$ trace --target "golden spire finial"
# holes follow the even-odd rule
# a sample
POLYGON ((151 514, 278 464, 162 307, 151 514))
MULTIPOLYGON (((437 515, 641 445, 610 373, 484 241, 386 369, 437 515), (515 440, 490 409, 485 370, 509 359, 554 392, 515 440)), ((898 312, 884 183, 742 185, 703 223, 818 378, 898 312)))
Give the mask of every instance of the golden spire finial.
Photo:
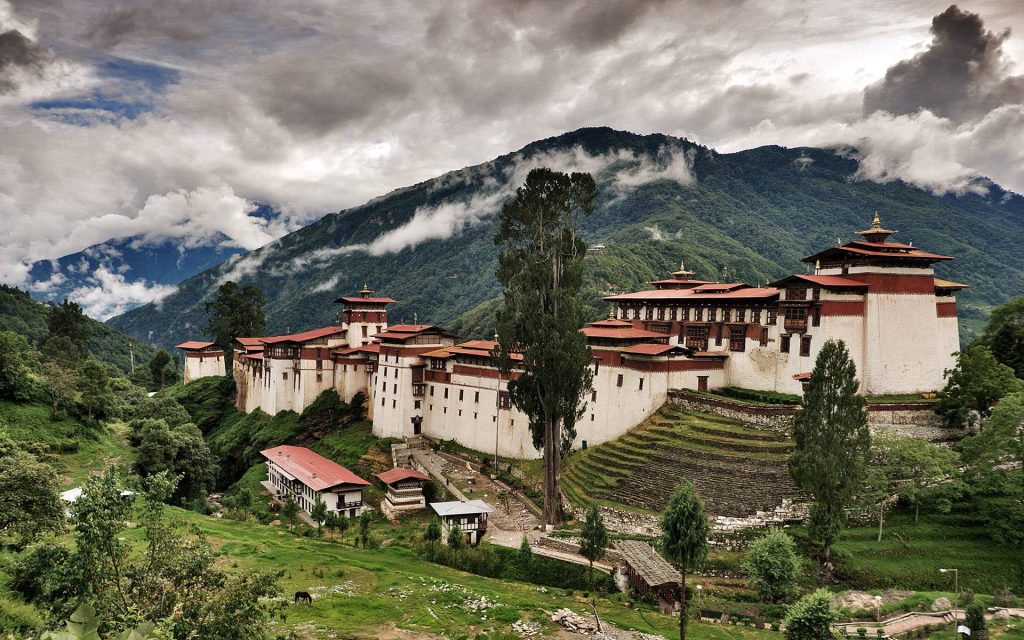
POLYGON ((418 324, 418 316, 417 312, 414 311, 413 319, 413 323, 414 325, 418 324))
POLYGON ((495 327, 494 336, 494 342, 497 343, 499 342, 499 335, 497 330, 495 327))
POLYGON ((816 275, 817 273, 821 268, 821 264, 820 260, 816 260, 815 265, 815 271, 816 275))
POLYGON ((877 210, 874 213, 872 224, 872 229, 880 229, 881 227, 879 214, 877 210))
POLYGON ((608 315, 608 319, 610 320, 615 318, 615 309, 614 305, 610 305, 608 315))

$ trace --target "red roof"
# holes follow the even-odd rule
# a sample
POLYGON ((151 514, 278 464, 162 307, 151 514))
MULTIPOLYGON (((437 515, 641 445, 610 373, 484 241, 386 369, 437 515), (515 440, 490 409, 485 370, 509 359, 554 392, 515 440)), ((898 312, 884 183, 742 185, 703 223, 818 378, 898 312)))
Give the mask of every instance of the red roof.
POLYGON ((627 328, 633 325, 629 322, 612 318, 588 323, 588 326, 594 327, 615 328, 627 328))
POLYGON ((710 281, 688 279, 686 280, 674 278, 669 278, 667 279, 662 279, 648 282, 651 284, 682 285, 688 285, 693 287, 706 284, 714 284, 710 281))
POLYGON ((676 351, 686 353, 688 350, 678 345, 642 343, 620 350, 624 354, 649 355, 661 355, 672 351, 676 351))
POLYGON ((427 475, 415 470, 398 467, 396 467, 382 473, 376 474, 376 477, 386 484, 390 484, 404 480, 411 479, 426 481, 430 479, 427 475))
POLYGON ((260 351, 248 352, 243 355, 248 359, 260 360, 264 359, 264 354, 262 350, 260 351))
POLYGON ((384 331, 375 335, 374 339, 382 339, 403 341, 408 340, 418 335, 427 334, 435 334, 448 335, 442 328, 431 325, 418 325, 403 324, 390 326, 384 331))
POLYGON ((317 491, 327 489, 346 484, 364 486, 370 484, 344 467, 304 447, 283 445, 261 451, 264 457, 301 482, 317 491))
POLYGON ((771 286, 779 286, 793 279, 798 279, 829 288, 868 288, 869 284, 849 278, 839 276, 827 275, 817 275, 795 274, 775 282, 771 283, 771 286))
POLYGON ((257 347, 262 348, 262 338, 254 337, 239 337, 234 339, 241 344, 246 347, 257 347))
POLYGON ((851 254, 859 256, 874 257, 902 260, 925 260, 931 262, 943 260, 952 260, 950 256, 928 253, 913 248, 905 249, 904 245, 861 243, 849 243, 845 245, 828 248, 816 254, 803 258, 803 262, 811 263, 836 253, 843 254, 851 254), (896 251, 880 250, 880 247, 890 247, 896 251))
POLYGON ((729 291, 738 289, 749 288, 749 285, 742 283, 706 283, 693 288, 694 292, 702 292, 729 291))
POLYGON ((365 298, 358 296, 343 296, 336 299, 334 302, 337 303, 343 302, 348 303, 360 303, 384 305, 394 303, 397 301, 387 297, 365 298))
POLYGON ((748 287, 719 293, 703 292, 696 292, 696 289, 666 289, 652 290, 608 296, 603 299, 610 301, 627 301, 651 299, 688 301, 693 300, 707 301, 712 300, 728 300, 761 299, 773 298, 779 294, 778 289, 769 287, 759 288, 748 287))
POLYGON ((589 338, 631 339, 638 339, 655 338, 666 339, 670 337, 670 334, 656 332, 640 329, 631 328, 613 329, 597 327, 585 327, 580 330, 589 338))
POLYGON ((262 338, 262 342, 266 344, 272 344, 284 342, 291 342, 302 343, 314 340, 328 336, 342 333, 343 329, 338 326, 329 326, 300 333, 262 338))
POLYGON ((194 341, 189 341, 176 345, 176 348, 184 350, 205 350, 209 347, 213 346, 214 342, 194 341))
POLYGON ((797 381, 801 381, 801 382, 810 380, 812 376, 812 372, 804 372, 797 374, 793 375, 792 378, 797 381))

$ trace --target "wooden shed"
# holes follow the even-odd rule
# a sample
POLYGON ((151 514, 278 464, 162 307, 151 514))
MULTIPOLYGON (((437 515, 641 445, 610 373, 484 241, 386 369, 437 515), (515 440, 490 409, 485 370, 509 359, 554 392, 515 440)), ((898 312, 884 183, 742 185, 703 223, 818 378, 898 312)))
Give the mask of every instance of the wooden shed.
POLYGON ((643 597, 652 596, 664 606, 673 607, 678 600, 678 588, 681 577, 680 572, 671 565, 648 543, 635 540, 622 540, 615 542, 613 546, 619 551, 623 559, 624 565, 622 569, 628 581, 630 587, 643 597))

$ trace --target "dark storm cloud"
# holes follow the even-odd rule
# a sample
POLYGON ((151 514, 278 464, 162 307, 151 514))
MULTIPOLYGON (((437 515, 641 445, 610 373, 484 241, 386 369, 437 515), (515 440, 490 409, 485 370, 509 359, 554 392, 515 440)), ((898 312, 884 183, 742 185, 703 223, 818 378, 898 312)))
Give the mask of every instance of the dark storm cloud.
POLYGON ((111 48, 125 41, 145 38, 162 37, 180 43, 196 42, 204 38, 213 28, 212 20, 233 10, 238 4, 231 0, 193 0, 182 2, 151 1, 145 2, 122 2, 108 7, 94 16, 86 28, 85 37, 95 45, 104 48, 111 48))
POLYGON ((41 72, 49 56, 45 48, 36 44, 16 29, 0 32, 0 94, 13 92, 17 87, 15 72, 19 70, 27 71, 37 75, 41 72))
POLYGON ((888 70, 883 80, 867 88, 864 95, 864 112, 866 116, 880 109, 897 115, 914 113, 920 109, 927 109, 938 115, 960 122, 977 119, 999 106, 1024 103, 1024 76, 1010 76, 1007 72, 1008 64, 1004 57, 1003 44, 1010 35, 1009 29, 997 34, 986 30, 981 17, 953 6, 933 18, 931 29, 933 40, 927 50, 911 59, 902 61, 888 70))

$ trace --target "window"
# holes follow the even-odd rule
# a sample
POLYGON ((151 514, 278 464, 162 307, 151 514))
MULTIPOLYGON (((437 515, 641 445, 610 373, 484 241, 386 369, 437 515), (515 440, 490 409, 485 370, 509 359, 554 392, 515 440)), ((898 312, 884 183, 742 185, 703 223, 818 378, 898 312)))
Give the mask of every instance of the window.
POLYGON ((769 333, 767 327, 762 327, 760 334, 760 345, 765 347, 768 343, 768 339, 769 333))
POLYGON ((386 387, 387 383, 385 379, 382 383, 382 391, 386 392, 386 387))
POLYGON ((287 380, 288 378, 288 374, 287 372, 283 372, 282 374, 282 378, 283 380, 287 380))
POLYGON ((421 407, 421 401, 419 400, 415 400, 414 403, 414 409, 420 409, 421 407))
POLYGON ((458 398, 460 402, 463 401, 464 397, 464 390, 460 389, 459 392, 459 398, 458 398))
POLYGON ((385 405, 385 398, 382 397, 381 400, 381 407, 384 407, 385 405))
POLYGON ((787 353, 790 351, 790 336, 785 335, 780 338, 780 352, 787 353))
POLYGON ((591 395, 591 401, 596 403, 597 393, 596 389, 593 389, 591 395))
POLYGON ((475 394, 474 402, 478 404, 480 399, 480 395, 479 391, 476 391, 475 394))
POLYGON ((322 373, 318 372, 316 375, 317 382, 321 382, 322 380, 322 373))
POLYGON ((431 397, 434 396, 434 385, 430 385, 429 390, 429 394, 431 397))
POLYGON ((821 288, 819 287, 814 287, 812 290, 812 299, 815 301, 819 301, 821 296, 821 288))
POLYGON ((397 394, 397 383, 393 384, 393 393, 397 394))
POLYGON ((688 326, 686 329, 686 346, 693 350, 702 351, 707 351, 708 328, 704 326, 688 326))
POLYGON ((722 322, 730 322, 732 315, 732 309, 727 308, 722 310, 722 322))
POLYGON ((761 324, 761 309, 753 309, 752 312, 752 323, 757 324, 761 324))
POLYGON ((821 316, 820 307, 816 307, 813 311, 812 320, 812 326, 820 326, 820 320, 821 316))
POLYGON ((806 300, 807 296, 807 291, 806 287, 791 287, 786 290, 786 300, 794 300, 799 301, 806 300))
POLYGON ((677 319, 677 309, 673 307, 670 310, 669 320, 674 321, 677 319))
POLYGON ((449 389, 446 387, 444 390, 444 399, 448 399, 449 395, 449 389))
POLYGON ((506 409, 511 407, 510 394, 506 391, 502 391, 499 395, 499 404, 500 408, 506 409))
POLYGON ((650 306, 645 309, 645 318, 650 321, 653 317, 653 310, 650 306))
POLYGON ((623 384, 623 374, 618 374, 617 379, 617 387, 621 387, 623 384))
POLYGON ((316 362, 316 369, 320 370, 321 369, 323 368, 323 363, 322 359, 317 359, 316 362))
POLYGON ((729 329, 729 350, 735 352, 741 352, 745 351, 745 328, 741 326, 731 326, 729 329))
POLYGON ((594 362, 594 376, 598 375, 600 362, 596 359, 594 362))
POLYGON ((722 344, 723 335, 727 329, 724 325, 720 325, 716 327, 715 336, 715 346, 721 346, 722 344))
POLYGON ((802 336, 800 346, 800 356, 805 357, 810 356, 811 346, 811 336, 804 335, 806 336, 802 336))
POLYGON ((741 309, 736 310, 736 321, 741 323, 746 321, 746 309, 741 309))
POLYGON ((767 313, 767 325, 775 325, 777 322, 777 309, 769 309, 767 313))
POLYGON ((685 322, 685 321, 689 321, 689 309, 688 307, 681 309, 681 320, 685 322))
POLYGON ((393 400, 393 406, 392 404, 393 409, 395 409, 397 404, 397 400, 393 400))
POLYGON ((708 310, 708 321, 710 322, 714 322, 716 321, 717 313, 717 308, 712 308, 708 310))
POLYGON ((365 325, 361 326, 362 336, 364 338, 368 337, 368 327, 365 325))
POLYGON ((660 320, 664 320, 665 318, 665 310, 662 306, 657 309, 657 319, 660 320))
POLYGON ((458 410, 458 416, 461 417, 462 415, 462 410, 460 410, 462 409, 458 410))
POLYGON ((694 320, 698 322, 702 321, 703 319, 703 308, 702 308, 697 307, 694 311, 694 320))
POLYGON ((639 383, 638 390, 643 390, 644 379, 642 378, 643 377, 639 378, 639 383))

